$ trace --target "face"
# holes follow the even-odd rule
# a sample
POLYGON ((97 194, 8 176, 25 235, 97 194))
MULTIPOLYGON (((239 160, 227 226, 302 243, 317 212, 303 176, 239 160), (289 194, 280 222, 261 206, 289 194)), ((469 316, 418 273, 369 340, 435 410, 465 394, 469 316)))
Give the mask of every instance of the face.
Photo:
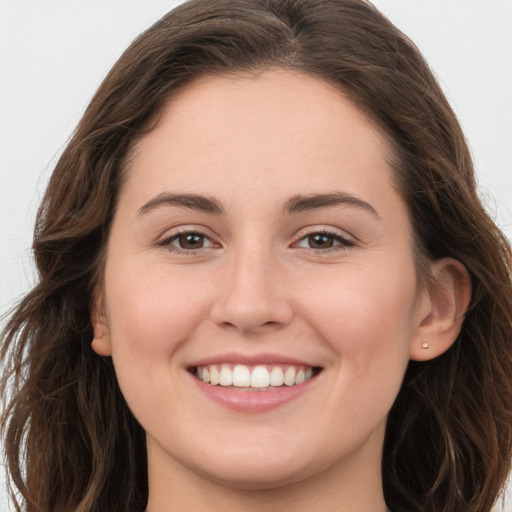
POLYGON ((418 289, 408 211, 393 182, 389 146, 382 132, 341 93, 312 77, 271 69, 255 77, 209 77, 198 81, 170 100, 157 127, 138 144, 129 163, 109 239, 101 304, 97 308, 95 329, 105 336, 95 344, 96 351, 112 355, 120 386, 133 413, 147 432, 150 470, 194 473, 200 477, 240 487, 270 487, 332 474, 379 467, 386 416, 398 392, 420 325, 426 315, 424 293, 418 289))

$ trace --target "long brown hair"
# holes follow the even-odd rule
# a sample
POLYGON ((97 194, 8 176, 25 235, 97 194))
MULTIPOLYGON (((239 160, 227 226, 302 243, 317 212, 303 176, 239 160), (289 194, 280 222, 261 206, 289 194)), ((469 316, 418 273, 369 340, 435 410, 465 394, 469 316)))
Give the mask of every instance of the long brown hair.
POLYGON ((111 359, 99 357, 91 350, 92 333, 90 311, 93 290, 101 278, 103 255, 130 147, 153 126, 168 97, 203 74, 258 70, 274 67, 298 70, 337 85, 389 135, 395 147, 396 181, 408 205, 414 229, 420 278, 428 280, 424 262, 450 256, 464 263, 472 279, 473 298, 458 340, 445 354, 429 362, 410 362, 400 393, 389 415, 383 458, 383 478, 386 503, 395 512, 485 512, 491 510, 510 469, 512 450, 512 255, 506 239, 485 212, 477 196, 471 158, 459 124, 425 61, 413 44, 366 0, 194 0, 175 9, 142 34, 119 59, 93 98, 52 175, 37 218, 33 247, 40 280, 14 311, 2 336, 1 355, 5 368, 0 387, 6 404, 2 424, 12 491, 22 501, 15 506, 31 512, 70 512, 139 511, 144 508, 148 493, 144 431, 131 414, 120 392, 111 359))

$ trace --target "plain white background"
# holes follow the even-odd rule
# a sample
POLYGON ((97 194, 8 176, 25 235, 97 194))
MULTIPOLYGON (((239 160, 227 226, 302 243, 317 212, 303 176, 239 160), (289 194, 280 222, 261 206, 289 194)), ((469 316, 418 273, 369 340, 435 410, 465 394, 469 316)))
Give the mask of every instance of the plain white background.
MULTIPOLYGON (((135 36, 180 2, 169 0, 0 0, 0 314, 5 314, 13 304, 35 282, 30 258, 30 249, 35 213, 52 168, 93 93, 111 66, 135 36)), ((512 235, 512 104, 510 97, 512 83, 512 0, 374 0, 374 4, 413 40, 424 54, 438 77, 463 126, 471 148, 478 173, 482 197, 488 209, 510 239, 512 235)), ((2 470, 0 466, 0 511, 7 510, 2 470)), ((512 512, 510 501, 497 509, 512 512)))

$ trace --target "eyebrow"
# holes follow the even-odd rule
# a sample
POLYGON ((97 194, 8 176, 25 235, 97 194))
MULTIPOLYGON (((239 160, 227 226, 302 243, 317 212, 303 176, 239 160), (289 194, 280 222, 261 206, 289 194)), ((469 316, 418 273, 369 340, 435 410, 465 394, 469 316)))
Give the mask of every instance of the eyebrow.
POLYGON ((379 215, 373 206, 367 202, 362 200, 355 196, 342 192, 332 192, 334 193, 318 194, 296 195, 289 199, 285 204, 283 208, 283 213, 297 213, 317 209, 339 205, 346 205, 356 207, 370 213, 380 219, 379 215))
POLYGON ((183 207, 199 211, 206 213, 220 215, 226 213, 222 205, 218 200, 201 195, 195 194, 184 194, 162 193, 143 205, 138 211, 138 215, 143 214, 155 209, 160 206, 165 205, 183 207))
MULTIPOLYGON (((372 205, 350 194, 342 192, 333 192, 333 193, 297 195, 293 196, 287 201, 282 209, 282 214, 290 214, 339 205, 347 205, 356 207, 366 211, 378 218, 381 218, 372 205)), ((138 216, 164 205, 183 207, 210 214, 221 215, 225 214, 225 210, 222 204, 217 199, 197 194, 186 194, 162 193, 152 199, 143 205, 138 211, 138 216)))

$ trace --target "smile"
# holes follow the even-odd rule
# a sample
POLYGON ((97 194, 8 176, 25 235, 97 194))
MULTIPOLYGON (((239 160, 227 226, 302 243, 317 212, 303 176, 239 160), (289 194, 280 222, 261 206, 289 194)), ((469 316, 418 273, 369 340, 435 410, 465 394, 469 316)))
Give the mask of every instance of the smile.
POLYGON ((220 364, 212 364, 195 367, 195 376, 200 380, 213 386, 220 386, 234 389, 250 391, 264 391, 271 390, 282 387, 291 387, 304 383, 319 373, 320 369, 311 367, 290 365, 262 365, 250 366, 242 364, 238 364, 234 365, 226 363, 220 364))

